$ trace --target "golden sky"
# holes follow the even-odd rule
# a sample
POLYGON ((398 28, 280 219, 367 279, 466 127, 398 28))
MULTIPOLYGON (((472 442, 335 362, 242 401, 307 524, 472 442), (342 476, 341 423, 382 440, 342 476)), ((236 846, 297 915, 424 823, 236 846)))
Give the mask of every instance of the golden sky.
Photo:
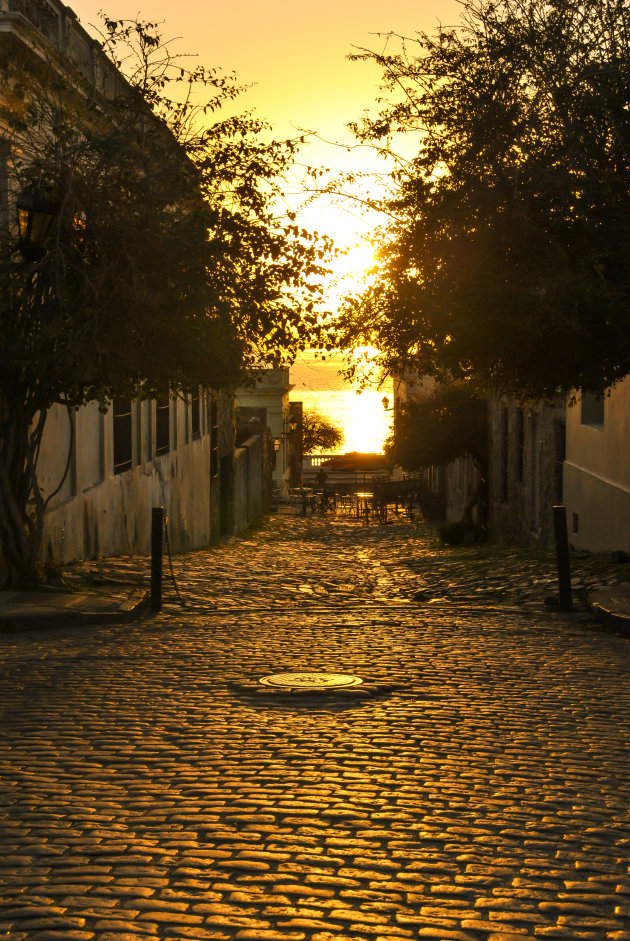
MULTIPOLYGON (((239 99, 241 110, 253 109, 273 125, 275 137, 296 136, 296 128, 309 128, 327 140, 348 141, 345 124, 372 107, 379 85, 379 70, 370 63, 350 63, 346 57, 356 46, 382 50, 385 34, 391 31, 413 36, 416 31, 433 32, 439 21, 448 26, 459 20, 459 7, 455 0, 419 0, 324 0, 311 4, 293 0, 226 0, 213 4, 189 0, 154 0, 143 5, 136 0, 69 0, 85 29, 98 22, 98 12, 102 9, 112 18, 140 18, 163 21, 166 37, 178 37, 177 49, 198 54, 201 63, 237 73, 240 82, 254 86, 239 99)), ((312 209, 305 223, 325 231, 341 243, 352 244, 358 235, 367 231, 360 212, 342 216, 338 209, 312 209)), ((302 159, 305 163, 345 168, 364 165, 373 168, 365 154, 313 143, 303 151, 302 159)))

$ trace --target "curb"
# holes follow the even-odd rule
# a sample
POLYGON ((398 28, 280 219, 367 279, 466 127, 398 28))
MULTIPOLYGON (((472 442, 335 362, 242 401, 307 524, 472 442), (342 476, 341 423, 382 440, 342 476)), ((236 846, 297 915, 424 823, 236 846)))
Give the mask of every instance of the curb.
POLYGON ((594 616, 609 629, 626 637, 630 637, 630 592, 627 587, 621 590, 617 586, 616 590, 606 589, 600 589, 588 597, 589 608, 594 616))
POLYGON ((0 614, 0 631, 30 630, 46 627, 56 627, 109 624, 122 622, 126 623, 138 619, 148 607, 149 591, 144 588, 135 591, 115 607, 102 610, 89 608, 89 600, 85 609, 56 609, 52 606, 47 611, 38 611, 32 606, 25 605, 25 611, 17 613, 0 614))

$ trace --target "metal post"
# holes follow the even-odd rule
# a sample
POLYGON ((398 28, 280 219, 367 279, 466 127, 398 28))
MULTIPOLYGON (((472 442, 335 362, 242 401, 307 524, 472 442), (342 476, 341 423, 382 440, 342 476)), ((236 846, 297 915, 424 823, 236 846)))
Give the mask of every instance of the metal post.
POLYGON ((160 611, 162 604, 162 569, 163 547, 163 533, 164 511, 163 507, 152 507, 152 514, 151 543, 151 573, 150 606, 153 611, 160 611))
POLYGON ((554 530, 557 560, 558 582, 560 609, 567 611, 573 610, 568 538, 565 506, 553 506, 553 512, 554 530))
POLYGON ((301 499, 301 516, 306 518, 307 512, 307 495, 305 490, 303 488, 301 499))

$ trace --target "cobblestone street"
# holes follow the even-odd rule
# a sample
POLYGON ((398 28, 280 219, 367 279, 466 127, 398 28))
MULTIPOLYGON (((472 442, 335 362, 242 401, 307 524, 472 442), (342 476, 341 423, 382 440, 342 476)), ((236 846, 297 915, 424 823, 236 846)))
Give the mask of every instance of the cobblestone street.
MULTIPOLYGON (((0 735, 0 936, 14 941, 122 941, 166 938, 227 941, 394 941, 423 938, 439 941, 521 941, 528 938, 629 940, 630 929, 630 641, 598 629, 586 615, 556 613, 542 603, 553 589, 553 571, 536 557, 482 549, 443 550, 424 524, 365 525, 351 518, 327 520, 276 515, 243 539, 173 560, 185 610, 171 596, 160 614, 129 625, 40 629, 0 635, 2 721, 0 735), (354 674, 365 681, 355 688, 311 694, 267 690, 256 682, 264 674, 306 670, 354 674)), ((129 577, 141 563, 123 560, 98 567, 98 578, 129 577)), ((586 559, 575 582, 586 589, 597 574, 586 559)))

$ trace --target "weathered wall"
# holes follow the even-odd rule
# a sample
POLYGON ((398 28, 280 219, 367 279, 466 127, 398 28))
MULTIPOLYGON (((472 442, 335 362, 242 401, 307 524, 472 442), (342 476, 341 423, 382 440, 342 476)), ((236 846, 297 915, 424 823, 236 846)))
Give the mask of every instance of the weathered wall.
POLYGON ((447 521, 462 521, 467 507, 474 498, 478 497, 472 510, 472 521, 478 523, 483 523, 479 473, 470 455, 469 455, 452 462, 444 468, 445 478, 446 517, 447 521))
MULTIPOLYGON (((234 420, 231 396, 221 394, 215 397, 216 408, 213 420, 209 402, 202 412, 198 438, 192 435, 191 404, 179 399, 170 402, 170 452, 156 456, 156 403, 134 403, 132 427, 134 467, 119 474, 113 472, 113 413, 101 414, 96 402, 71 415, 75 430, 69 473, 46 516, 42 555, 59 561, 119 554, 144 554, 150 552, 151 509, 163 505, 168 517, 170 543, 174 552, 197 548, 237 531, 249 522, 249 496, 244 503, 245 522, 234 520, 233 479, 234 420)), ((39 477, 45 496, 53 492, 62 477, 71 440, 69 417, 63 408, 54 408, 48 417, 41 451, 39 477)), ((261 479, 254 509, 262 511, 261 479)))
POLYGON ((565 414, 564 400, 552 406, 541 403, 522 409, 513 403, 493 401, 489 407, 489 537, 491 541, 518 544, 551 544, 553 540, 552 506, 562 502, 562 463, 564 458, 565 414))
POLYGON ((245 442, 244 446, 247 451, 248 458, 247 463, 247 511, 248 523, 257 519, 263 514, 263 441, 262 436, 256 436, 245 442))
POLYGON ((248 456, 248 452, 246 447, 236 448, 234 455, 233 487, 234 503, 234 532, 238 533, 244 530, 247 526, 249 522, 248 511, 248 479, 249 475, 248 456))
POLYGON ((630 380, 626 379, 615 387, 603 401, 603 422, 597 426, 582 421, 581 402, 567 409, 567 449, 564 473, 565 500, 570 541, 574 546, 595 551, 614 550, 630 551, 630 416, 630 380))
POLYGON ((207 544, 211 537, 210 514, 210 469, 209 438, 205 436, 172 452, 117 476, 109 478, 56 505, 46 516, 43 552, 55 558, 61 555, 64 561, 101 555, 132 554, 148 554, 150 550, 151 509, 163 505, 168 516, 172 551, 181 551, 207 544))
POLYGON ((266 497, 268 486, 269 469, 265 461, 266 449, 263 437, 256 435, 246 440, 240 448, 236 449, 234 457, 234 532, 238 533, 255 521, 267 510, 266 497))

